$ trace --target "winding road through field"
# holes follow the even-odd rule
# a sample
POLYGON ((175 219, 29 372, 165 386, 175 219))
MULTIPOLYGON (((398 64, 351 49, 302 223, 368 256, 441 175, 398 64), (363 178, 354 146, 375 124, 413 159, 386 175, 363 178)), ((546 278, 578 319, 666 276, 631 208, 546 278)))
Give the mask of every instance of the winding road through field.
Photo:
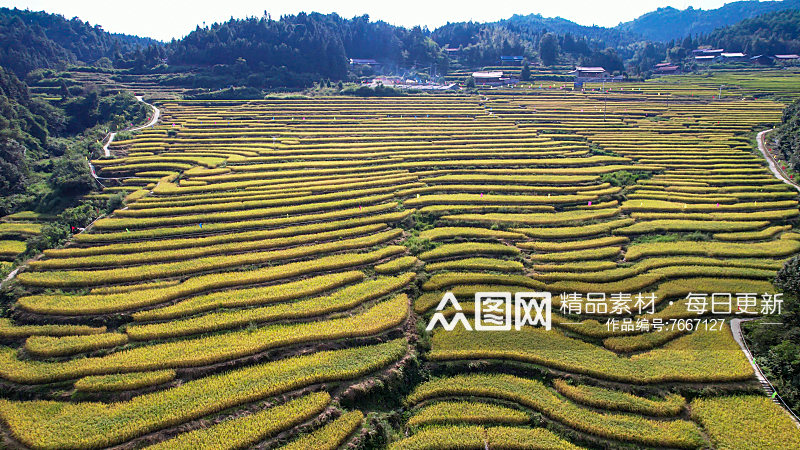
MULTIPOLYGON (((143 96, 134 96, 137 100, 152 108, 153 112, 153 115, 150 121, 146 124, 142 126, 131 128, 126 129, 123 131, 136 131, 154 126, 157 122, 160 116, 160 110, 153 105, 143 101, 143 96)), ((111 156, 109 148, 110 145, 113 141, 117 133, 112 131, 108 136, 107 141, 103 148, 104 154, 107 158, 111 156)))
MULTIPOLYGON (((154 126, 160 117, 160 110, 155 106, 144 101, 142 96, 134 96, 138 100, 153 109, 153 116, 147 124, 137 127, 129 128, 122 131, 136 131, 154 126)), ((103 147, 104 157, 111 157, 109 146, 113 142, 117 132, 110 132, 107 136, 106 141, 103 147)), ((121 179, 119 178, 106 178, 97 176, 95 169, 90 160, 89 162, 89 166, 91 174, 96 181, 103 187, 105 187, 100 180, 121 179)))
POLYGON ((757 140, 758 148, 763 155, 767 162, 770 170, 775 176, 777 178, 800 192, 800 186, 789 179, 787 175, 778 165, 778 164, 770 154, 764 142, 764 136, 774 129, 768 129, 758 133, 757 140))

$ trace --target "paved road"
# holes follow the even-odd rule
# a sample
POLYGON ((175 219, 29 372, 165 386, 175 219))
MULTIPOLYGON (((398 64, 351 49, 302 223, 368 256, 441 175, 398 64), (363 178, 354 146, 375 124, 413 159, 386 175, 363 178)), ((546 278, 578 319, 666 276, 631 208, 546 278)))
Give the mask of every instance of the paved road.
POLYGON ((104 154, 107 157, 111 157, 110 153, 109 146, 113 141, 116 135, 116 132, 110 132, 108 135, 107 140, 103 148, 104 154))
POLYGON ((745 343, 741 329, 741 321, 748 321, 753 319, 737 319, 731 319, 730 324, 731 331, 736 342, 737 342, 753 368, 757 378, 764 388, 768 395, 772 396, 774 390, 755 362, 751 353, 745 343))
POLYGON ((0 282, 0 288, 15 277, 20 269, 19 267, 18 267, 8 274, 6 278, 1 281, 0 282))
MULTIPOLYGON (((146 124, 142 126, 126 129, 126 131, 136 131, 154 126, 160 117, 160 110, 153 105, 145 102, 144 101, 142 96, 135 96, 136 99, 141 102, 152 108, 153 112, 153 115, 150 121, 146 124)), ((109 147, 116 137, 117 132, 112 132, 107 135, 107 140, 103 147, 104 155, 109 158, 111 155, 109 147)), ((102 180, 121 179, 119 178, 106 178, 97 176, 95 169, 90 160, 89 163, 90 173, 101 186, 105 187, 101 181, 102 180)))
MULTIPOLYGON (((153 109, 153 116, 150 121, 146 124, 142 126, 126 129, 126 131, 136 131, 154 126, 157 122, 160 116, 160 110, 153 105, 145 102, 144 101, 142 96, 136 96, 137 100, 142 102, 153 109)), ((117 133, 113 132, 109 133, 107 141, 103 148, 104 153, 107 158, 111 156, 109 148, 110 145, 113 141, 117 133)))
POLYGON ((758 147, 768 163, 770 169, 775 176, 777 178, 800 192, 800 186, 790 180, 777 164, 767 150, 764 140, 764 135, 773 129, 768 129, 758 133, 757 138, 758 147))
POLYGON ((775 403, 782 407, 787 411, 797 427, 800 428, 800 423, 794 413, 789 410, 778 397, 780 396, 772 397, 775 391, 774 388, 762 372, 754 360, 752 355, 744 340, 743 334, 741 330, 741 322, 744 321, 755 320, 753 319, 741 319, 735 318, 730 320, 730 326, 732 334, 735 340, 739 345, 753 369, 756 377, 769 397, 770 396, 775 403))

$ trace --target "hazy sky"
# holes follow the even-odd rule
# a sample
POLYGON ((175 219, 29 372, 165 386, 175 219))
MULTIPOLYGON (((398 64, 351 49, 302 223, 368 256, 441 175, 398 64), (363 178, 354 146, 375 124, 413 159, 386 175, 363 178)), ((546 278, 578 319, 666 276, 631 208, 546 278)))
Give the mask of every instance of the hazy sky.
POLYGON ((512 0, 498 1, 462 0, 449 2, 433 0, 422 1, 416 0, 331 1, 319 0, 258 1, 248 0, 180 1, 160 0, 99 1, 81 0, 0 0, 0 5, 61 14, 68 18, 77 17, 94 25, 99 24, 107 31, 145 36, 163 40, 182 37, 199 25, 224 21, 232 17, 263 16, 265 9, 275 20, 284 14, 293 14, 301 11, 326 13, 335 12, 347 18, 368 13, 372 20, 382 20, 400 26, 426 25, 432 29, 449 21, 454 22, 470 20, 491 21, 509 17, 514 14, 538 13, 546 17, 562 17, 584 25, 614 26, 621 22, 630 20, 659 7, 670 6, 681 9, 691 6, 702 9, 715 9, 731 0, 687 0, 665 1, 643 0, 512 0))

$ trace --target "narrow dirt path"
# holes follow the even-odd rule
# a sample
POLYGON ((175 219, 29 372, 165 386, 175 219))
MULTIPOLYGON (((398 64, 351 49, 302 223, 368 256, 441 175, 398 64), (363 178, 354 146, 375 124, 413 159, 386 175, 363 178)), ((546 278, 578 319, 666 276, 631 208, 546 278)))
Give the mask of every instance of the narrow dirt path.
POLYGON ((767 162, 770 170, 775 176, 777 178, 800 192, 800 186, 789 179, 786 173, 781 169, 773 158, 769 153, 764 142, 764 135, 774 129, 768 129, 758 133, 757 140, 758 148, 763 155, 767 162))

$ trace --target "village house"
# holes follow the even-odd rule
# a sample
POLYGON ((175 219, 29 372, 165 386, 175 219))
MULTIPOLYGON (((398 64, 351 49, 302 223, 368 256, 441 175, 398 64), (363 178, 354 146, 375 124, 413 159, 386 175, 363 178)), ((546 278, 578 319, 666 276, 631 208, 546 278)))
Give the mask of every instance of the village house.
POLYGON ((746 54, 739 52, 722 52, 718 57, 719 60, 727 62, 742 61, 746 59, 746 54))
POLYGON ((708 56, 715 57, 721 55, 724 51, 724 49, 697 48, 699 49, 692 50, 692 53, 695 58, 699 56, 708 56))
POLYGON ((760 54, 761 55, 756 55, 750 58, 750 62, 754 64, 763 65, 770 65, 774 64, 774 62, 773 58, 768 55, 760 54))
POLYGON ((504 77, 504 73, 501 71, 480 71, 478 72, 473 72, 472 77, 477 85, 486 85, 497 86, 514 83, 518 81, 516 78, 504 77))
POLYGON ((774 56, 776 62, 779 62, 785 64, 797 64, 800 60, 800 55, 794 54, 782 54, 774 56))
POLYGON ((500 56, 500 64, 503 66, 520 66, 523 64, 524 58, 523 56, 500 56))
POLYGON ((681 70, 680 66, 669 63, 659 63, 654 66, 653 71, 653 75, 667 75, 680 74, 681 70))

